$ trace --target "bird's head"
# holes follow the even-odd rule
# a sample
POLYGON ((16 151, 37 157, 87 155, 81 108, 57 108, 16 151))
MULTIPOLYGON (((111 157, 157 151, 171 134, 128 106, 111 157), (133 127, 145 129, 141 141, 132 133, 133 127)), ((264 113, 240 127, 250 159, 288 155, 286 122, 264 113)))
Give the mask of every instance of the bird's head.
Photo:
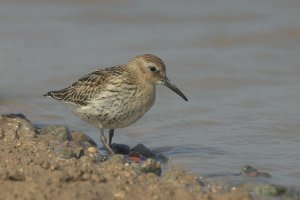
POLYGON ((164 62, 158 57, 154 55, 150 54, 144 54, 135 57, 129 61, 127 65, 131 68, 135 70, 136 70, 137 74, 141 80, 142 80, 153 85, 161 84, 167 87, 179 95, 186 101, 188 101, 187 97, 167 78, 166 73, 166 68, 164 62))

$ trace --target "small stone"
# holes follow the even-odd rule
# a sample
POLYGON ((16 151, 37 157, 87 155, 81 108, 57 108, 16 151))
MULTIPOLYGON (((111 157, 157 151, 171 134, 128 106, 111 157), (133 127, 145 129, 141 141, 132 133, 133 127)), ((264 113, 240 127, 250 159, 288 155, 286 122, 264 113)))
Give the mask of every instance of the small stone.
POLYGON ((46 127, 45 127, 40 130, 40 134, 49 134, 53 136, 58 137, 62 139, 67 140, 71 138, 70 133, 69 135, 68 128, 66 126, 62 125, 50 125, 46 127))
POLYGON ((136 146, 131 149, 131 151, 136 152, 142 155, 147 158, 150 158, 155 156, 156 155, 149 150, 151 149, 149 149, 142 144, 137 144, 136 146))
POLYGON ((86 150, 91 154, 93 154, 98 153, 98 149, 95 147, 90 147, 86 150))
POLYGON ((109 158, 106 156, 102 155, 98 152, 96 153, 90 153, 89 155, 93 162, 96 163, 105 161, 109 158))
POLYGON ((141 166, 141 171, 145 173, 153 173, 159 176, 161 175, 161 164, 155 160, 151 158, 148 158, 148 159, 144 161, 144 162, 141 166))

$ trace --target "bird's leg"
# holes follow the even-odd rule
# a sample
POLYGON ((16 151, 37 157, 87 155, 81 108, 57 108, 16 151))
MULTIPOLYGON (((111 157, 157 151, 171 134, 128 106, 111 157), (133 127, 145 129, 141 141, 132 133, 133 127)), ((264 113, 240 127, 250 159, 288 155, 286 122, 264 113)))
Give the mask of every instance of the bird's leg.
POLYGON ((100 140, 109 154, 111 156, 115 154, 111 148, 107 143, 107 140, 105 136, 104 135, 104 129, 102 128, 100 128, 100 140))
POLYGON ((109 146, 112 147, 112 139, 114 135, 114 129, 110 129, 109 132, 109 146))

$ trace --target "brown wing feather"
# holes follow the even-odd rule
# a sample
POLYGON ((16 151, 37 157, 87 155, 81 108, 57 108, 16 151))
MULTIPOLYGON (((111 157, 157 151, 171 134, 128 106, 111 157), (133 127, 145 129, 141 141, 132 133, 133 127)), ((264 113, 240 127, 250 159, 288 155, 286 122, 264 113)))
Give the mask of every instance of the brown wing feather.
POLYGON ((45 96, 49 96, 53 98, 64 102, 68 102, 80 105, 86 105, 89 101, 95 94, 100 92, 105 88, 110 76, 116 76, 121 75, 124 71, 121 66, 118 66, 114 67, 97 70, 81 78, 76 82, 71 85, 71 86, 61 90, 57 91, 52 91, 48 92, 45 96))

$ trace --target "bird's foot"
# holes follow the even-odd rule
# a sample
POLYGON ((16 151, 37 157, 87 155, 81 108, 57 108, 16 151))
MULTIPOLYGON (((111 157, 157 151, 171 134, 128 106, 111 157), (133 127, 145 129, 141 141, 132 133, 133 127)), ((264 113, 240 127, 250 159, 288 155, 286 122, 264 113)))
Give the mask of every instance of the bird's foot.
POLYGON ((101 135, 100 140, 104 146, 110 157, 111 156, 115 155, 115 154, 111 147, 110 146, 109 144, 108 146, 107 139, 104 137, 106 136, 102 136, 101 135))

